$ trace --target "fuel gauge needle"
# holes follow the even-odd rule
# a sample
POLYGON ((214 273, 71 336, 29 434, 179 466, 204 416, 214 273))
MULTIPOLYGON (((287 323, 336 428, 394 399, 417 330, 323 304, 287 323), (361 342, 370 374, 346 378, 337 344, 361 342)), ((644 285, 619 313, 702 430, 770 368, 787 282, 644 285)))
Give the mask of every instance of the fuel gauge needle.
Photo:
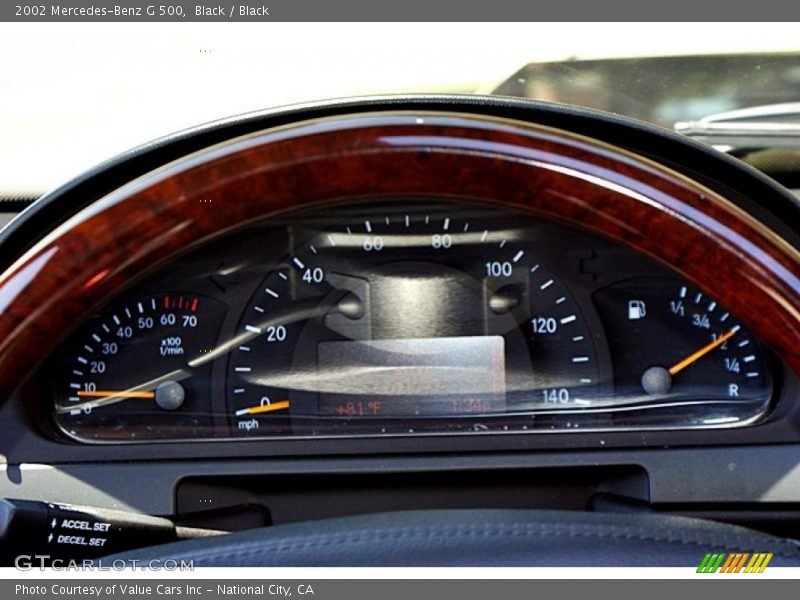
POLYGON ((707 354, 723 344, 732 337, 739 331, 740 327, 738 325, 729 331, 715 340, 706 345, 677 363, 668 370, 669 374, 673 376, 688 367, 707 354))
POLYGON ((289 400, 283 400, 263 405, 241 409, 235 412, 235 416, 240 416, 260 414, 277 411, 289 408, 289 400))

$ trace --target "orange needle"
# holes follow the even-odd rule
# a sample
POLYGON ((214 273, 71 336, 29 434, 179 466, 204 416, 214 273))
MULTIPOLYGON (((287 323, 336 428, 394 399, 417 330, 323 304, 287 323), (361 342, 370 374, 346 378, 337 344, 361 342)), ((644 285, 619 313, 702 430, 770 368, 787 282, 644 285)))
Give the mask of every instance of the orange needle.
POLYGON ((77 397, 96 398, 116 397, 125 398, 155 399, 155 392, 149 391, 125 391, 103 390, 101 391, 77 391, 77 397))
POLYGON ((271 412, 289 408, 289 400, 283 400, 255 407, 238 410, 235 414, 238 416, 259 414, 271 412))
POLYGON ((675 375, 701 358, 716 348, 723 344, 732 337, 739 331, 739 326, 736 326, 722 336, 706 345, 682 360, 670 368, 669 371, 670 375, 675 375))

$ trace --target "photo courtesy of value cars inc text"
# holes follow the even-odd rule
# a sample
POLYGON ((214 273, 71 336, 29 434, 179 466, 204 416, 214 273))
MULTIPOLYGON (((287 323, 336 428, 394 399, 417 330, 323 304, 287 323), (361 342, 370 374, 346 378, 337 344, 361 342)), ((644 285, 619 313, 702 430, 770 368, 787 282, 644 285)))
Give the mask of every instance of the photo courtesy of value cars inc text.
POLYGON ((38 597, 50 595, 60 597, 93 597, 102 598, 118 595, 122 597, 151 598, 155 596, 176 597, 194 597, 214 594, 218 596, 253 596, 287 598, 300 596, 314 597, 315 593, 312 585, 307 583, 277 584, 262 583, 249 585, 243 584, 182 584, 174 582, 141 584, 125 583, 114 583, 90 585, 63 583, 41 584, 15 584, 15 597, 38 597))

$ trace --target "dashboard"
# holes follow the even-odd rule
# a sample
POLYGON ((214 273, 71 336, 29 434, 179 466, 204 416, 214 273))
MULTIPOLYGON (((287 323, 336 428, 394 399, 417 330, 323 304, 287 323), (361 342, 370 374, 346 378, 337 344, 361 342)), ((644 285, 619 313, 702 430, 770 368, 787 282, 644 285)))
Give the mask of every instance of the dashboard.
POLYGON ((48 378, 55 382, 50 414, 59 433, 77 442, 120 442, 236 438, 511 433, 649 428, 740 427, 764 417, 773 403, 773 356, 721 303, 650 260, 609 241, 503 208, 447 202, 384 199, 290 213, 225 237, 165 268, 90 317, 57 352, 48 378))
POLYGON ((171 517, 228 530, 397 508, 521 507, 594 509, 609 497, 650 510, 704 515, 778 532, 795 509, 800 453, 800 252, 797 199, 781 186, 718 151, 656 128, 602 113, 511 99, 420 96, 355 100, 291 108, 211 124, 120 156, 46 196, 3 230, 0 284, 0 384, 4 496, 80 503, 171 517))

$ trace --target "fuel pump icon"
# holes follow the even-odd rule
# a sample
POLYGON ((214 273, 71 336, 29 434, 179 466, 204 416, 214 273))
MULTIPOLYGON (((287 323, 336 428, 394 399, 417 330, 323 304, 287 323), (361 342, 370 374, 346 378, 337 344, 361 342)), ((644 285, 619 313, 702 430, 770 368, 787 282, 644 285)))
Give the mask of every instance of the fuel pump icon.
POLYGON ((638 320, 643 318, 647 315, 646 308, 646 303, 642 300, 630 300, 628 303, 628 320, 638 320))

